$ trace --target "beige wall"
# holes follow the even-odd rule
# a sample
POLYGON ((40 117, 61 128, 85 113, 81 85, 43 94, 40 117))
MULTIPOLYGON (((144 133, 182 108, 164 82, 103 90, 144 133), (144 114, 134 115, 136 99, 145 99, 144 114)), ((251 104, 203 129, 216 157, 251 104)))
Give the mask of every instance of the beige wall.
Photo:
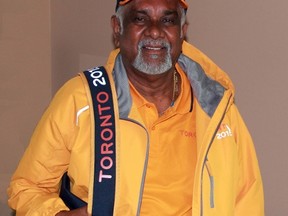
MULTIPOLYGON (((5 0, 0 0, 0 126, 1 148, 0 157, 0 215, 8 215, 8 209, 5 204, 6 200, 5 191, 11 174, 14 170, 26 146, 36 123, 51 97, 51 90, 53 94, 66 80, 75 75, 78 71, 97 65, 104 64, 107 56, 112 47, 111 41, 110 16, 114 9, 114 1, 100 1, 62 0, 43 1, 31 0, 27 1, 5 0)), ((286 184, 288 177, 286 170, 288 148, 284 136, 288 123, 287 111, 288 107, 287 85, 288 58, 286 52, 288 48, 288 2, 283 0, 267 1, 258 0, 250 1, 243 1, 220 0, 216 1, 200 0, 188 0, 190 7, 188 14, 190 25, 188 40, 193 43, 219 64, 231 77, 235 84, 237 92, 237 103, 254 139, 264 182, 266 202, 266 215, 277 216, 288 215, 288 188, 286 184)))
POLYGON ((52 87, 54 93, 69 77, 73 76, 82 70, 99 65, 105 64, 107 56, 113 47, 111 40, 110 16, 114 11, 115 6, 114 1, 104 1, 99 4, 99 1, 63 0, 61 1, 53 0, 51 1, 52 33, 52 80, 53 78, 52 87))
POLYGON ((3 216, 9 215, 6 205, 6 188, 10 177, 26 147, 32 131, 36 123, 40 117, 51 96, 51 79, 50 44, 50 7, 48 1, 30 0, 23 1, 11 0, 0 0, 0 138, 1 149, 0 154, 0 215, 3 216))

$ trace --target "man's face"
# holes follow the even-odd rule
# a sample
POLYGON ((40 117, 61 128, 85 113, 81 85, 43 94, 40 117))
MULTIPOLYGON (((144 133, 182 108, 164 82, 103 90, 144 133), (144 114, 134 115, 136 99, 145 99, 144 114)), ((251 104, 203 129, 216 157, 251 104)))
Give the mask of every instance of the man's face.
POLYGON ((181 28, 181 12, 179 7, 178 0, 134 0, 123 7, 123 29, 119 33, 120 26, 114 26, 114 36, 116 35, 123 61, 126 68, 136 69, 147 74, 160 74, 169 70, 176 62, 181 52, 183 37, 186 32, 186 24, 181 28))

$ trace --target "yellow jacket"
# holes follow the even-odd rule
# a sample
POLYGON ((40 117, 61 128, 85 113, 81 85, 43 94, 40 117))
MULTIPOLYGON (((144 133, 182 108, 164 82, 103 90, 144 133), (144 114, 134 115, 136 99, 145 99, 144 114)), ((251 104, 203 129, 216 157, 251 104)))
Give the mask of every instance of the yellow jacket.
MULTIPOLYGON (((197 162, 194 181, 192 211, 192 216, 264 216, 264 201, 261 176, 252 140, 246 127, 234 103, 234 87, 226 74, 201 52, 188 43, 184 42, 183 51, 176 66, 185 71, 193 89, 195 100, 197 148, 197 162)), ((88 212, 91 212, 93 168, 94 143, 91 134, 93 127, 90 96, 86 97, 88 89, 86 80, 81 75, 70 80, 58 91, 36 128, 29 145, 17 169, 12 178, 8 191, 9 198, 8 203, 20 215, 38 216, 47 215, 54 215, 61 210, 68 209, 59 197, 59 182, 63 173, 67 170, 72 183, 71 190, 75 195, 88 202, 88 212)), ((118 104, 114 102, 115 115, 120 117, 116 122, 116 174, 116 186, 114 210, 114 215, 121 216, 139 215, 149 148, 149 136, 146 131, 145 127, 129 118, 138 114, 129 95, 128 81, 119 59, 119 50, 114 50, 111 54, 105 67, 108 73, 112 86, 113 96, 118 99, 118 104)))

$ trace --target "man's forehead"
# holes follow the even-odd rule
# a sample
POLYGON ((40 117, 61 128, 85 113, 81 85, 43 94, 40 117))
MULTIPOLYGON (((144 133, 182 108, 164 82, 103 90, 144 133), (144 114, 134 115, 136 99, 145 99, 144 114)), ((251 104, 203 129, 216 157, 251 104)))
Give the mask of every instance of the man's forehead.
POLYGON ((168 4, 168 3, 163 5, 160 4, 156 1, 151 1, 152 3, 146 1, 136 0, 132 2, 130 3, 132 4, 127 5, 129 9, 127 12, 130 13, 136 12, 140 12, 150 14, 157 13, 161 14, 165 14, 178 13, 178 7, 177 2, 175 5, 176 0, 174 3, 175 4, 168 4))
MULTIPOLYGON (((134 0, 117 0, 116 9, 117 12, 118 7, 126 4, 134 0)), ((188 6, 188 5, 185 0, 178 0, 182 7, 186 10, 187 10, 188 6)))

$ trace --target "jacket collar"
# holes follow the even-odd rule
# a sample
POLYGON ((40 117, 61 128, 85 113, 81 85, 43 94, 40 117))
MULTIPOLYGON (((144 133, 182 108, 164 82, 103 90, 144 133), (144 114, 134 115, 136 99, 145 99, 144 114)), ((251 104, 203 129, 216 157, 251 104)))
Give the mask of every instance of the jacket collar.
MULTIPOLYGON (((208 116, 212 117, 223 96, 226 89, 230 88, 234 93, 234 88, 232 83, 226 74, 209 59, 201 52, 191 45, 184 41, 183 46, 183 52, 178 59, 178 63, 182 70, 186 73, 192 87, 194 96, 198 101, 201 107, 206 113, 208 116)), ((112 51, 107 64, 108 70, 112 71, 113 78, 115 83, 118 101, 120 118, 127 118, 130 112, 132 104, 132 98, 130 92, 128 78, 123 64, 121 55, 119 49, 112 51)))

